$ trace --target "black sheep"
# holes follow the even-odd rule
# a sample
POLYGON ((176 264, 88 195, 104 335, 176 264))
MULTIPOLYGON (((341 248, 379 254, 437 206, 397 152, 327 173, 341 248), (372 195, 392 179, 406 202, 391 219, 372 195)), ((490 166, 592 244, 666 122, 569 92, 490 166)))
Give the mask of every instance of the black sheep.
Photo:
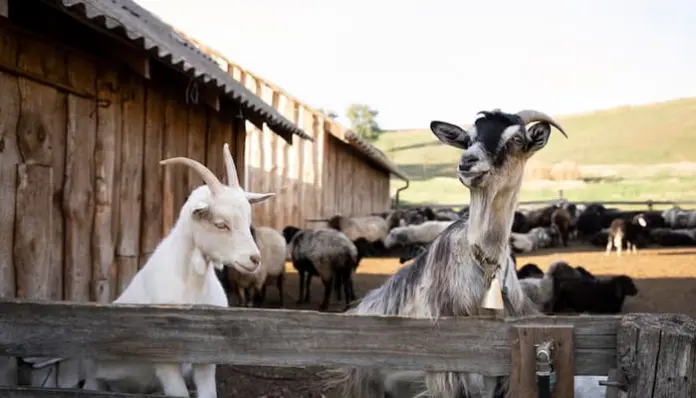
POLYGON ((517 271, 517 279, 534 278, 543 278, 544 273, 536 264, 532 263, 527 263, 518 270, 517 271))
POLYGON ((570 312, 581 313, 585 312, 599 314, 615 314, 620 313, 626 296, 633 296, 637 294, 638 290, 630 277, 625 275, 620 275, 607 280, 571 279, 561 280, 554 292, 554 303, 552 309, 553 313, 570 312))

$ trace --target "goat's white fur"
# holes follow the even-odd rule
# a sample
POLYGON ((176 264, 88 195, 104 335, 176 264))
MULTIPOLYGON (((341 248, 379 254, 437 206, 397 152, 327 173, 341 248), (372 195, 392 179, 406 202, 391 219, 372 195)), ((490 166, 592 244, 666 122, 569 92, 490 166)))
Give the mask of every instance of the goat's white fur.
MULTIPOLYGON (((228 186, 223 185, 203 164, 193 164, 191 159, 177 158, 165 160, 161 164, 176 163, 188 165, 199 173, 207 184, 194 189, 184 204, 175 225, 154 251, 142 269, 138 271, 124 291, 113 303, 144 304, 200 304, 226 307, 228 303, 225 292, 212 267, 230 266, 243 273, 254 274, 259 271, 259 250, 252 238, 249 228, 251 221, 251 204, 259 203, 275 195, 271 193, 261 194, 245 192, 239 184, 229 147, 226 143, 223 149, 228 180, 228 186)), ((184 375, 192 374, 198 398, 216 398, 215 364, 141 364, 126 362, 101 362, 95 364, 94 372, 85 383, 84 389, 98 389, 100 383, 119 382, 128 385, 128 389, 146 392, 162 388, 166 396, 189 396, 184 375)))

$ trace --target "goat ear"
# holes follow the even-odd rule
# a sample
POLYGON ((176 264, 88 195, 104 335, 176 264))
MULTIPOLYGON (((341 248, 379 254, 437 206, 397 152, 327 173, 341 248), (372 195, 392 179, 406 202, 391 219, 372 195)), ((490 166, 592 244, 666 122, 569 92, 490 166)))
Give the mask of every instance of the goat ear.
POLYGON ((276 195, 274 194, 276 193, 261 193, 245 192, 245 195, 248 200, 250 204, 257 204, 262 202, 276 195))
POLYGON ((193 206, 192 216, 197 219, 208 219, 210 215, 210 205, 204 202, 199 202, 193 206))
POLYGON ((444 144, 465 150, 470 146, 471 142, 467 131, 456 125, 449 123, 435 120, 430 123, 430 128, 434 135, 444 144))
POLYGON ((533 153, 543 148, 548 142, 551 132, 551 128, 549 124, 545 122, 539 122, 528 129, 528 134, 529 143, 527 148, 527 152, 533 153))

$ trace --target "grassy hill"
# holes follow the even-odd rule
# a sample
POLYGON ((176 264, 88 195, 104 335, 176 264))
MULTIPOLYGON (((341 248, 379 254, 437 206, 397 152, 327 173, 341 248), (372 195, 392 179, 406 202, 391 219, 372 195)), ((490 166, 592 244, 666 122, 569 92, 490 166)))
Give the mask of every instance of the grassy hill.
MULTIPOLYGON (((555 131, 547 147, 534 156, 534 164, 545 164, 549 167, 558 162, 569 161, 577 164, 581 177, 574 181, 550 181, 546 184, 524 183, 522 200, 550 199, 558 196, 558 189, 563 189, 570 200, 628 200, 659 199, 668 200, 683 199, 696 200, 696 165, 666 165, 670 163, 696 162, 696 98, 687 98, 641 106, 626 106, 583 114, 557 117, 570 137, 566 139, 555 131)), ((404 171, 413 177, 412 186, 401 195, 409 202, 450 203, 466 202, 466 190, 455 180, 455 169, 461 152, 438 142, 429 130, 421 128, 383 133, 375 144, 404 171)), ((394 189, 404 184, 395 180, 394 189)))

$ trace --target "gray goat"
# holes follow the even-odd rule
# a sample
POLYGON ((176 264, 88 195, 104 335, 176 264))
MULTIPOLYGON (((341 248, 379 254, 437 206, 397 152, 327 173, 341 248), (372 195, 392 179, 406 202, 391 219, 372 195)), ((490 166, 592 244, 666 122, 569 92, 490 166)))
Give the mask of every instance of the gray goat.
MULTIPOLYGON (((511 115, 498 110, 482 111, 469 132, 448 122, 432 121, 429 128, 442 143, 464 150, 458 165, 458 178, 470 191, 469 218, 456 221, 446 229, 428 246, 427 251, 392 275, 383 285, 367 294, 349 313, 361 315, 397 315, 435 320, 443 316, 475 316, 483 313, 481 303, 484 296, 484 267, 489 272, 495 272, 503 288, 504 313, 508 316, 518 316, 539 313, 521 289, 509 251, 509 237, 526 162, 536 152, 547 144, 553 126, 566 135, 560 126, 549 116, 538 111, 526 110, 511 115), (527 129, 526 124, 539 122, 527 129)), ((492 397, 507 390, 507 379, 466 373, 428 373, 424 376, 428 396, 447 398, 466 396, 492 397)), ((334 386, 342 397, 361 398, 384 398, 385 380, 398 369, 357 369, 332 369, 326 386, 334 386)))

